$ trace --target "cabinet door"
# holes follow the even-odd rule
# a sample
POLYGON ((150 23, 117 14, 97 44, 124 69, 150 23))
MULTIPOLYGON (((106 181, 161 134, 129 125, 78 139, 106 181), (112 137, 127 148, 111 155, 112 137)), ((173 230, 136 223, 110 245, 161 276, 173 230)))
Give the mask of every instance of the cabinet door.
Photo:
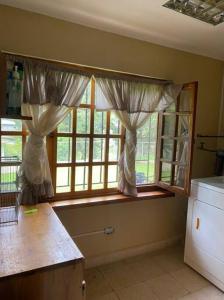
POLYGON ((82 287, 83 279, 83 264, 81 260, 80 262, 67 264, 63 265, 58 265, 54 267, 50 267, 41 271, 36 271, 30 272, 26 274, 22 274, 11 278, 0 280, 0 299, 21 300, 66 300, 84 300, 83 285, 82 287))
POLYGON ((192 220, 192 246, 198 248, 202 250, 207 254, 220 260, 224 262, 224 240, 223 236, 224 222, 224 211, 208 204, 199 201, 195 201, 194 204, 192 220))

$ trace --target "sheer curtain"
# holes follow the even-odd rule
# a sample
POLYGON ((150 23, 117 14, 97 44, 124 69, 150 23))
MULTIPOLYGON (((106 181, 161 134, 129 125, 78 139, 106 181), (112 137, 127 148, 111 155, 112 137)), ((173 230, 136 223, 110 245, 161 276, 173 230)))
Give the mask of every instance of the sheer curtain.
MULTIPOLYGON (((72 108, 79 106, 82 97, 91 77, 91 74, 81 74, 69 68, 62 68, 52 64, 37 60, 29 59, 20 59, 24 66, 24 97, 22 107, 22 111, 23 115, 31 116, 33 120, 26 120, 24 122, 29 132, 29 136, 24 150, 23 159, 19 174, 21 182, 21 187, 22 191, 20 196, 21 204, 33 204, 39 202, 44 198, 48 198, 54 196, 45 140, 48 134, 54 130, 72 108)), ((18 61, 18 57, 15 58, 9 57, 18 61)))
MULTIPOLYGON (((189 153, 189 116, 183 115, 184 116, 179 116, 179 124, 180 122, 178 136, 180 136, 180 138, 178 142, 178 146, 177 159, 180 163, 177 167, 177 182, 176 182, 178 186, 184 187, 186 179, 186 172, 187 162, 190 160, 188 159, 189 153)), ((191 111, 191 106, 190 108, 191 100, 191 95, 190 95, 188 90, 181 92, 179 110, 183 112, 191 111)))
POLYGON ((126 135, 124 149, 119 161, 119 189, 124 195, 137 196, 135 168, 135 159, 137 140, 137 129, 144 125, 144 124, 152 112, 163 110, 169 106, 174 101, 175 101, 180 91, 181 87, 180 85, 170 85, 147 83, 105 78, 101 77, 96 77, 96 109, 104 111, 113 110, 126 130, 126 135))

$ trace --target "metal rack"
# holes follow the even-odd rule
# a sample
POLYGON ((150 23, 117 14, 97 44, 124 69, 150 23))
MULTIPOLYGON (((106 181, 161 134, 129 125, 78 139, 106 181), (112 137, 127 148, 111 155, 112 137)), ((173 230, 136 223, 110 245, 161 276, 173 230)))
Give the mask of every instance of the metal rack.
POLYGON ((18 212, 19 204, 18 197, 20 190, 18 178, 18 169, 21 162, 18 157, 14 156, 8 157, 0 157, 0 225, 4 224, 13 223, 18 223, 18 212))

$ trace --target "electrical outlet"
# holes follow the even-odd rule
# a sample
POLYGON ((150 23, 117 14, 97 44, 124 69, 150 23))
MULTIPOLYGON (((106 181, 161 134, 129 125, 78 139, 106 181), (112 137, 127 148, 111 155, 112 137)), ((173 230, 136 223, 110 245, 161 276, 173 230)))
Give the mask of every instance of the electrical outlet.
POLYGON ((110 226, 105 228, 104 229, 104 234, 105 234, 109 235, 114 233, 115 230, 114 227, 110 226))

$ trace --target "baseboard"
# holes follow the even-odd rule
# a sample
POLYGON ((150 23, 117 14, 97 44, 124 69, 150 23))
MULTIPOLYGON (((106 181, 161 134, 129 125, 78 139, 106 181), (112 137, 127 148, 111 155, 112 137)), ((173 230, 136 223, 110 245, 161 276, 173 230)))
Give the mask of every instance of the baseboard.
POLYGON ((182 242, 183 238, 183 234, 175 237, 165 240, 135 247, 131 248, 124 249, 110 253, 98 256, 86 258, 86 266, 87 270, 89 268, 96 267, 101 265, 110 263, 134 256, 140 255, 157 251, 168 247, 182 242))

